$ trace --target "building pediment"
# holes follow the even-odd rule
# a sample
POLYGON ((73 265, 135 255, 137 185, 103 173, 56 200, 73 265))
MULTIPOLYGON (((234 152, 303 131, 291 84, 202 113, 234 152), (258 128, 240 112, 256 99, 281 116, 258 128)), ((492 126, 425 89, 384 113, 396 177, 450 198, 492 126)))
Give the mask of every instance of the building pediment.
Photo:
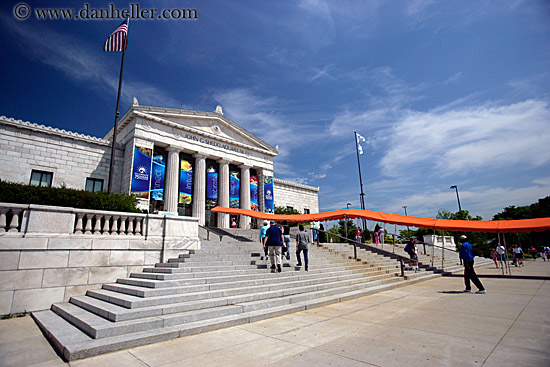
MULTIPOLYGON (((122 118, 119 125, 119 131, 123 129, 127 124, 134 120, 141 121, 136 124, 136 127, 142 126, 146 128, 150 128, 154 126, 162 125, 164 130, 169 129, 176 135, 178 135, 185 139, 195 140, 198 139, 209 142, 219 144, 226 144, 247 150, 255 150, 273 156, 277 155, 277 149, 273 147, 261 139, 241 127, 237 124, 221 114, 221 109, 217 109, 217 112, 207 112, 164 108, 134 105, 122 118)), ((106 138, 110 137, 111 131, 106 138)))

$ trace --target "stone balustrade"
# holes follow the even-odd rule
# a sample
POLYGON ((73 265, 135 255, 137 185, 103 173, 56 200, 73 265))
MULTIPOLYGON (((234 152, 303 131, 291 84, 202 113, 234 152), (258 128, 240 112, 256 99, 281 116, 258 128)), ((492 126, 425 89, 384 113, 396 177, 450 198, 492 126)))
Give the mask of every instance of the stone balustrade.
POLYGON ((66 302, 71 296, 85 294, 86 290, 100 287, 104 283, 112 282, 133 272, 141 272, 144 266, 151 266, 189 250, 200 248, 198 218, 167 215, 158 215, 102 211, 50 206, 0 203, 0 315, 45 309, 57 302, 66 302))

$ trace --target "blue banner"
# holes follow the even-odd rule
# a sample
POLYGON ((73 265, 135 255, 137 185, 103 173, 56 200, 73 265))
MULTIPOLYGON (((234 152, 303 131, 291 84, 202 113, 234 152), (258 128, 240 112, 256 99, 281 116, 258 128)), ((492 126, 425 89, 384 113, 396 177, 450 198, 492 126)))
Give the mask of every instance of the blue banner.
POLYGON ((181 204, 190 205, 192 202, 192 197, 193 175, 193 169, 191 163, 186 160, 181 160, 180 163, 181 168, 180 171, 180 179, 179 202, 181 204))
POLYGON ((135 146, 133 167, 132 172, 131 193, 136 195, 139 198, 148 199, 149 195, 151 172, 151 165, 152 149, 143 147, 135 146))
POLYGON ((165 174, 165 168, 166 156, 161 154, 153 153, 153 158, 152 177, 150 187, 151 199, 159 201, 163 201, 163 193, 165 174))
POLYGON ((265 213, 274 213, 274 205, 273 184, 273 176, 265 176, 264 181, 264 191, 265 213))
POLYGON ((240 178, 239 180, 240 173, 237 171, 231 171, 230 174, 230 181, 229 200, 230 200, 229 207, 231 208, 239 208, 240 201, 240 178))
POLYGON ((207 173, 206 186, 207 184, 206 191, 206 209, 208 210, 213 208, 217 206, 218 192, 218 173, 215 166, 208 166, 207 173))
POLYGON ((259 211, 258 188, 258 180, 257 176, 251 176, 250 179, 250 195, 251 205, 250 209, 255 211, 259 211))

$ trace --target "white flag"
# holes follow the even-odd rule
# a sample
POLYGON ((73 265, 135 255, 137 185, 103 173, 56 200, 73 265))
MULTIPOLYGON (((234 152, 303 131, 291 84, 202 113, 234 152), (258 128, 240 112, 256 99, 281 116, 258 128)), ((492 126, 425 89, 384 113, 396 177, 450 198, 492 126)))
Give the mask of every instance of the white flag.
POLYGON ((366 142, 366 139, 362 136, 361 135, 356 133, 357 137, 357 142, 359 154, 361 155, 363 154, 363 150, 361 144, 359 143, 363 142, 366 142))

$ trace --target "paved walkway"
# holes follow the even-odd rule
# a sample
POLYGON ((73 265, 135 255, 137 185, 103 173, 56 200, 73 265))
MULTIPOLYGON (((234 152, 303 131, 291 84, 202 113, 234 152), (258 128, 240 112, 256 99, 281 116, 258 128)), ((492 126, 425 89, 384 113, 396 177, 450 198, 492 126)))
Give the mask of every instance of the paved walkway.
POLYGON ((461 277, 445 277, 341 303, 250 324, 243 325, 76 361, 65 364, 55 353, 29 316, 0 321, 0 366, 71 366, 75 367, 128 366, 160 366, 167 367, 186 366, 275 366, 279 367, 292 366, 477 366, 550 366, 550 262, 539 261, 526 261, 525 267, 512 269, 512 277, 499 278, 500 270, 487 266, 477 270, 488 293, 483 295, 461 293, 463 282, 461 277))

